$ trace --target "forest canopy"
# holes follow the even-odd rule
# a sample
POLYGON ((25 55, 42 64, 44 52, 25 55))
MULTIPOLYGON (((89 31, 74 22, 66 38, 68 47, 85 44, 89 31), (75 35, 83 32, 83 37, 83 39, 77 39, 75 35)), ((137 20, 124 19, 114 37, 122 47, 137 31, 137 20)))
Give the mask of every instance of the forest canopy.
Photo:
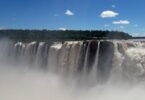
POLYGON ((90 31, 86 30, 87 31, 77 30, 68 30, 64 31, 56 30, 0 30, 0 38, 6 38, 18 40, 39 40, 43 41, 48 40, 80 40, 97 39, 129 39, 133 37, 127 33, 123 32, 115 31, 110 31, 94 30, 90 31))

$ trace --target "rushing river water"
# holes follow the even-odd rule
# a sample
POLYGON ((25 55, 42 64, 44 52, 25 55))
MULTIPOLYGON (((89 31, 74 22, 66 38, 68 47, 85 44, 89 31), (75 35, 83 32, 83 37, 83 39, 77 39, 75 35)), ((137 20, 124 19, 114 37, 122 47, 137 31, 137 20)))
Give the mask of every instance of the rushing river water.
POLYGON ((27 43, 23 42, 16 42, 9 40, 5 39, 1 39, 0 42, 0 100, 145 100, 145 51, 145 42, 142 40, 107 40, 76 41, 54 42, 39 42, 35 41, 27 43))

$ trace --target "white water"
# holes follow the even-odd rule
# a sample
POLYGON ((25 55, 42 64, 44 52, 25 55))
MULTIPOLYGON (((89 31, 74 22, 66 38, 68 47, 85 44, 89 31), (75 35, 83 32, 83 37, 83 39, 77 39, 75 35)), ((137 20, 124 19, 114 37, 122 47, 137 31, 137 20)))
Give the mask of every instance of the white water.
MULTIPOLYGON (((144 69, 145 56, 144 45, 139 45, 132 47, 128 47, 123 44, 125 51, 125 55, 121 53, 116 53, 119 51, 114 51, 116 59, 114 62, 115 67, 113 67, 111 76, 107 82, 102 84, 89 85, 89 81, 87 85, 80 80, 79 75, 73 76, 72 73, 75 73, 77 67, 76 63, 78 60, 79 53, 80 51, 81 42, 75 43, 79 45, 78 47, 73 43, 66 43, 67 49, 66 52, 65 46, 60 44, 56 45, 56 44, 52 45, 51 54, 52 59, 48 61, 51 67, 45 70, 39 69, 40 65, 39 60, 41 51, 40 46, 38 46, 39 50, 38 49, 35 59, 34 64, 30 63, 26 56, 29 58, 31 53, 26 50, 22 50, 26 55, 22 55, 21 59, 16 59, 12 54, 12 60, 7 60, 9 59, 5 56, 10 50, 12 53, 12 49, 9 49, 11 42, 7 40, 1 40, 0 43, 0 96, 0 100, 145 100, 145 87, 143 79, 144 69), (123 80, 122 75, 118 76, 116 72, 119 72, 126 75, 126 76, 129 81, 123 80), (62 61, 69 60, 77 60, 69 63, 70 64, 62 61), (71 57, 64 59, 69 52, 71 57), (122 67, 123 61, 128 66, 122 67), (65 69, 69 64, 71 68, 65 69), (58 59, 59 56, 56 54, 60 53, 61 57, 58 59), (73 49, 69 50, 70 45, 73 49), (117 62, 120 68, 117 68, 117 62), (122 61, 115 62, 120 59, 122 61), (124 56, 124 59, 121 59, 121 57, 124 56), (56 64, 57 61, 60 64, 56 64), (123 69, 127 69, 124 72, 123 69), (53 70, 53 66, 55 67, 53 70), (65 72, 68 71, 69 73, 65 72), (63 48, 63 50, 60 49, 63 48), (71 73, 71 75, 68 74, 71 73)), ((26 49, 30 49, 30 45, 27 45, 26 49)), ((96 58, 99 60, 98 55, 96 55, 96 58)), ((36 43, 31 43, 32 45, 36 43)), ((94 77, 91 78, 94 80, 94 77)), ((49 56, 48 58, 50 58, 50 54, 49 56)))

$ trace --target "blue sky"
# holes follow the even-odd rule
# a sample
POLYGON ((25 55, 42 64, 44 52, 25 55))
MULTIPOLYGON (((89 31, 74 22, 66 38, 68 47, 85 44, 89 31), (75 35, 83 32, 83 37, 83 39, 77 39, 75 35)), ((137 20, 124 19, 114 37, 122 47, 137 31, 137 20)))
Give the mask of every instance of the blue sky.
POLYGON ((81 30, 98 30, 102 29, 115 30, 119 30, 123 31, 128 32, 133 35, 141 35, 139 36, 145 35, 145 20, 144 22, 145 16, 145 0, 0 0, 0 29, 51 29, 49 30, 57 29, 66 30, 64 29, 81 30))

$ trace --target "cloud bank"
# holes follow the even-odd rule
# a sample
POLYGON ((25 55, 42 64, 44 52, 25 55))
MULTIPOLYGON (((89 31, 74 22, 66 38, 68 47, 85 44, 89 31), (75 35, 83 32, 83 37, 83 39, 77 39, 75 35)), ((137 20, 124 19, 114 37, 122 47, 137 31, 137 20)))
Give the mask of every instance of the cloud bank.
POLYGON ((127 20, 121 20, 117 21, 113 21, 112 24, 117 24, 126 25, 131 23, 127 20))

